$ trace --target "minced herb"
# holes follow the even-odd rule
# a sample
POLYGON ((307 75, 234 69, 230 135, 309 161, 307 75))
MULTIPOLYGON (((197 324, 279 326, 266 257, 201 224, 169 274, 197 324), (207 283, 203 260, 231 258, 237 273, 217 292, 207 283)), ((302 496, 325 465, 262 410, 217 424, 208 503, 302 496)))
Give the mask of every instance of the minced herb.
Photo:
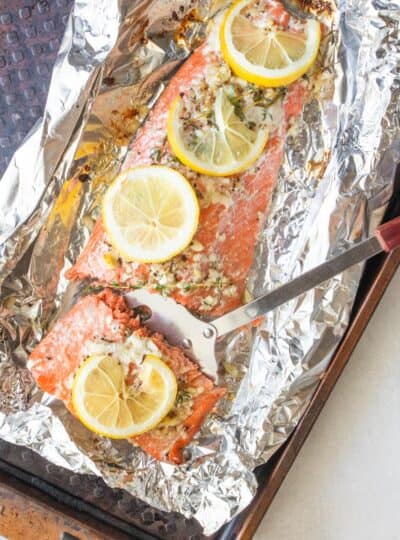
POLYGON ((192 399, 192 395, 187 390, 183 389, 183 390, 178 391, 177 396, 175 401, 175 405, 177 405, 177 406, 192 399))
POLYGON ((261 107, 267 108, 276 103, 279 99, 284 97, 286 93, 286 88, 282 88, 278 89, 272 97, 267 97, 265 90, 255 87, 251 91, 254 104, 258 106, 263 106, 261 107))
POLYGON ((243 109, 243 104, 241 99, 237 96, 229 94, 227 94, 228 99, 234 108, 234 112, 237 117, 242 121, 244 121, 245 117, 243 109))
POLYGON ((159 163, 161 158, 162 153, 162 149, 160 148, 155 148, 151 151, 150 155, 150 159, 155 162, 159 163))
POLYGON ((175 164, 180 164, 180 161, 175 155, 167 153, 166 158, 167 162, 175 164))
POLYGON ((222 277, 221 279, 220 277, 216 279, 215 283, 215 287, 221 289, 223 285, 222 277))
POLYGON ((111 287, 123 290, 133 290, 138 289, 144 287, 145 283, 146 282, 140 281, 139 281, 134 285, 125 285, 121 284, 116 281, 111 281, 109 284, 111 287))
POLYGON ((89 294, 98 293, 100 292, 105 288, 99 285, 88 285, 84 290, 83 292, 89 294))
POLYGON ((163 295, 167 296, 166 295, 168 294, 168 290, 166 285, 163 285, 159 283, 157 283, 154 288, 163 295))

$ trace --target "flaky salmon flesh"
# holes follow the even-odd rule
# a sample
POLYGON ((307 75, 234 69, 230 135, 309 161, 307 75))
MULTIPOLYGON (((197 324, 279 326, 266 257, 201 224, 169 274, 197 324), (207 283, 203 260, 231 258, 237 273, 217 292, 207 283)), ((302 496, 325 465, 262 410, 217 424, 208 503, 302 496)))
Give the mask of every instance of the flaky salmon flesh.
MULTIPOLYGON (((172 103, 178 95, 183 97, 192 95, 195 88, 200 101, 212 84, 230 84, 237 81, 225 63, 215 42, 216 28, 205 43, 190 56, 172 79, 129 148, 122 170, 141 165, 164 164, 178 170, 189 180, 197 194, 201 210, 198 230, 190 246, 170 261, 160 264, 144 264, 124 261, 112 248, 100 219, 95 226, 90 239, 73 267, 65 274, 69 280, 79 280, 89 278, 102 285, 142 287, 169 295, 195 313, 213 317, 228 312, 243 303, 246 281, 253 259, 258 236, 264 222, 283 156, 285 138, 289 124, 301 113, 307 93, 304 81, 297 82, 288 87, 283 97, 281 88, 276 91, 277 100, 271 109, 274 117, 270 129, 270 136, 264 151, 255 164, 245 172, 229 178, 217 178, 195 173, 180 163, 172 153, 167 140, 167 116, 172 103)), ((280 4, 275 2, 271 8, 278 23, 286 12, 280 4)), ((249 88, 266 96, 272 90, 264 90, 249 84, 249 88)))
MULTIPOLYGON (((200 428, 206 417, 225 393, 225 389, 216 387, 180 349, 170 346, 161 335, 150 333, 130 311, 121 295, 111 291, 108 287, 144 288, 170 296, 196 314, 211 317, 222 315, 243 303, 247 277, 252 264, 259 234, 265 222, 272 193, 277 181, 288 130, 300 115, 309 94, 304 80, 299 80, 285 89, 261 89, 235 78, 221 56, 215 37, 219 32, 216 26, 203 45, 194 52, 176 73, 154 107, 129 148, 122 170, 144 165, 163 164, 180 171, 193 186, 200 204, 199 227, 191 244, 181 253, 168 262, 157 264, 145 264, 125 261, 111 246, 101 220, 97 222, 86 246, 66 276, 70 280, 90 279, 93 283, 106 287, 102 293, 83 297, 65 317, 58 321, 30 356, 30 367, 39 387, 62 400, 72 413, 71 390, 76 371, 87 356, 87 344, 94 342, 123 342, 129 334, 150 338, 174 373, 178 383, 178 398, 168 421, 131 440, 157 459, 178 463, 182 462, 184 448, 200 428), (269 138, 261 156, 246 172, 227 178, 218 178, 199 174, 182 165, 172 153, 167 140, 167 120, 169 109, 177 96, 188 99, 195 94, 200 101, 211 88, 221 84, 242 85, 246 90, 270 105, 267 112, 270 116, 269 138)), ((280 3, 273 2, 273 16, 279 24, 288 16, 280 3)))
POLYGON ((67 315, 60 319, 30 355, 29 367, 39 386, 63 401, 72 414, 75 414, 71 399, 73 379, 78 368, 87 357, 91 345, 96 344, 98 349, 102 343, 123 343, 132 332, 139 338, 144 339, 149 338, 161 353, 162 360, 170 367, 176 377, 178 388, 176 403, 164 421, 156 428, 144 434, 132 438, 132 442, 157 459, 178 463, 182 463, 184 447, 189 443, 217 402, 225 393, 225 389, 214 386, 213 381, 203 374, 197 365, 186 357, 180 348, 170 346, 160 334, 152 333, 144 326, 127 305, 124 297, 106 289, 99 294, 86 296, 80 299, 67 315))

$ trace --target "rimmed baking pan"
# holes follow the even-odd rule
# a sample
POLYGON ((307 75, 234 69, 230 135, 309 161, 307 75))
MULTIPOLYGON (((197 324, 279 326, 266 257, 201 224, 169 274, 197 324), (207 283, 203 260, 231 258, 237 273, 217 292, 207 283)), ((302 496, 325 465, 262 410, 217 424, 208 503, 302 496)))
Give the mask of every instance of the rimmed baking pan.
MULTIPOLYGON (((106 523, 108 538, 135 538, 146 539, 157 538, 199 540, 205 538, 195 520, 187 520, 179 514, 160 512, 125 492, 107 487, 101 479, 75 474, 50 464, 30 450, 0 441, 0 460, 1 480, 10 485, 17 484, 22 492, 27 484, 33 487, 30 492, 33 497, 40 493, 41 504, 48 506, 49 513, 62 510, 81 521, 90 515, 92 531, 98 522, 99 534, 105 534, 100 523, 106 523)), ((36 117, 40 115, 47 87, 47 83, 70 2, 66 0, 46 1, 27 0, 6 3, 6 10, 0 2, 0 21, 7 29, 8 42, 0 42, 7 56, 17 50, 23 51, 22 57, 17 55, 18 67, 8 74, 0 61, 1 81, 7 92, 0 95, 0 113, 2 105, 13 116, 0 127, 0 138, 4 149, 2 167, 36 117), (22 36, 28 27, 35 35, 27 36, 29 46, 12 41, 16 26, 20 27, 22 36), (28 117, 22 111, 24 99, 27 105, 28 117), (30 88, 34 88, 34 96, 29 96, 26 80, 30 88), (22 124, 24 118, 31 118, 28 123, 22 124), (1 101, 6 95, 9 102, 1 101)), ((251 538, 292 464, 373 313, 400 262, 400 254, 396 252, 389 255, 381 255, 368 262, 359 289, 349 327, 331 362, 330 366, 320 383, 305 414, 289 439, 267 464, 256 470, 259 488, 253 502, 238 516, 212 537, 216 540, 251 538)), ((387 218, 400 215, 400 197, 395 196, 388 210, 387 218)))

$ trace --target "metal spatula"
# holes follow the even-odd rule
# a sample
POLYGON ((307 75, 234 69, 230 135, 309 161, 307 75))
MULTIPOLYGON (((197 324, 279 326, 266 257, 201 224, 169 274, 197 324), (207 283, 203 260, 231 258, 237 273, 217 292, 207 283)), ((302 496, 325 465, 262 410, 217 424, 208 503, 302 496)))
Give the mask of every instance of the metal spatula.
POLYGON ((400 245, 400 216, 378 227, 372 237, 357 244, 340 255, 320 265, 267 294, 239 308, 216 319, 211 322, 205 322, 192 315, 188 310, 171 299, 143 290, 139 290, 127 294, 126 298, 129 304, 136 309, 140 307, 142 313, 147 313, 147 324, 153 331, 157 331, 164 335, 170 344, 178 346, 185 350, 186 354, 199 363, 202 370, 216 380, 218 367, 215 355, 215 346, 217 338, 253 321, 261 316, 340 273, 346 269, 383 251, 389 252, 400 245))

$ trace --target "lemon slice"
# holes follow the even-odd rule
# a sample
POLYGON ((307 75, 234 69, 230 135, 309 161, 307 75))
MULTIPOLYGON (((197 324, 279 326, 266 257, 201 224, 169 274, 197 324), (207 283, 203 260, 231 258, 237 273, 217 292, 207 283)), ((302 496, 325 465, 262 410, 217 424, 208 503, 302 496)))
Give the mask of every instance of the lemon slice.
MULTIPOLYGON (((313 19, 302 21, 288 15, 282 6, 282 11, 284 24, 276 22, 276 13, 272 13, 264 4, 253 0, 241 0, 233 5, 226 13, 220 31, 220 41, 222 53, 226 61, 238 76, 248 81, 259 85, 272 87, 288 85, 306 72, 313 63, 318 53, 321 32, 319 22, 313 19)), ((278 5, 274 4, 275 12, 278 5)))
POLYGON ((153 428, 166 416, 173 406, 176 398, 177 386, 175 376, 169 367, 158 357, 151 355, 146 356, 130 386, 126 382, 124 368, 116 357, 104 355, 94 355, 85 360, 77 372, 74 380, 72 392, 72 401, 73 407, 80 421, 89 429, 97 434, 116 439, 129 438, 147 431, 153 428))
POLYGON ((144 166, 127 170, 120 174, 104 195, 102 213, 103 221, 108 239, 116 250, 127 260, 149 263, 166 261, 184 250, 191 241, 197 229, 199 216, 199 207, 195 192, 186 179, 178 172, 170 168, 162 166, 144 166))
POLYGON ((167 134, 171 148, 180 161, 195 171, 212 176, 229 176, 245 170, 258 159, 264 148, 268 139, 268 129, 261 123, 247 122, 252 117, 251 110, 241 110, 241 117, 238 116, 232 103, 232 98, 223 86, 217 92, 212 110, 210 112, 213 118, 212 124, 203 129, 191 128, 190 124, 194 120, 185 121, 184 104, 182 98, 178 97, 173 103, 169 112, 167 134))

